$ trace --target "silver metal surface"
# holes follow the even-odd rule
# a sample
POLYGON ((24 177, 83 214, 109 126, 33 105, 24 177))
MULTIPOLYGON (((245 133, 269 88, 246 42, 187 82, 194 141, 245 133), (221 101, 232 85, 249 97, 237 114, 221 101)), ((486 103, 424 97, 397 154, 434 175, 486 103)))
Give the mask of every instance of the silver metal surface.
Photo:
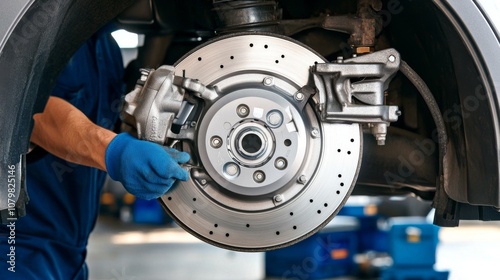
POLYGON ((379 145, 384 145, 386 136, 386 129, 389 123, 396 121, 401 113, 397 106, 389 106, 384 104, 384 94, 388 87, 390 82, 399 69, 400 63, 400 55, 395 49, 387 49, 373 53, 344 60, 342 57, 338 57, 336 62, 315 64, 314 70, 316 86, 319 90, 320 101, 319 106, 321 113, 322 121, 333 122, 345 121, 349 122, 368 123, 374 127, 373 133, 379 145))
MULTIPOLYGON (((5 43, 9 37, 12 32, 14 28, 21 19, 31 5, 33 4, 34 0, 21 0, 19 1, 14 1, 2 2, 2 15, 0 18, 0 53, 1 53, 5 43)), ((48 13, 44 9, 40 13, 48 13)))
POLYGON ((179 90, 177 86, 173 85, 174 79, 174 68, 170 66, 162 66, 156 70, 143 71, 142 75, 148 78, 143 86, 138 86, 130 93, 125 96, 125 102, 122 114, 127 124, 135 128, 139 139, 143 139, 163 145, 167 141, 168 132, 174 122, 175 116, 186 115, 179 111, 184 108, 191 109, 189 106, 183 106, 184 102, 183 92, 179 90))
POLYGON ((197 126, 193 136, 189 133, 168 134, 184 143, 181 147, 193 155, 190 181, 181 182, 161 199, 168 212, 181 226, 194 235, 212 244, 233 250, 258 251, 282 247, 295 243, 317 231, 337 213, 349 195, 357 175, 361 158, 361 130, 359 124, 322 123, 315 109, 314 92, 310 86, 310 66, 326 61, 309 49, 289 39, 268 35, 250 35, 246 34, 219 39, 202 46, 185 57, 175 66, 175 76, 186 77, 182 87, 195 96, 202 98, 203 108, 196 122, 197 126))

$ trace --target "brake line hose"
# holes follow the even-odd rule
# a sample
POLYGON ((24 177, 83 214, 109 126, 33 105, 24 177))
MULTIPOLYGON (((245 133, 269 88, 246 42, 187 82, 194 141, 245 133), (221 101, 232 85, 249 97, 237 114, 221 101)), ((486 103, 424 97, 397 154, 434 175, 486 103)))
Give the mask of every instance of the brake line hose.
POLYGON ((454 226, 459 225, 449 220, 451 218, 446 213, 451 210, 447 210, 447 209, 454 206, 454 202, 449 198, 445 191, 445 189, 448 183, 445 174, 448 174, 448 167, 447 162, 444 158, 446 154, 447 137, 446 126, 439 107, 431 91, 423 80, 405 61, 401 61, 400 70, 404 76, 406 76, 419 92, 429 109, 434 120, 438 134, 439 160, 440 160, 439 171, 439 185, 436 190, 436 194, 433 205, 436 209, 436 212, 434 218, 434 223, 442 225, 454 226))
POLYGON ((405 61, 401 61, 400 70, 416 88, 424 100, 430 111, 432 116, 435 123, 438 134, 438 139, 440 159, 444 164, 444 157, 446 153, 447 134, 446 129, 445 123, 443 118, 439 107, 432 93, 426 84, 423 80, 405 61))

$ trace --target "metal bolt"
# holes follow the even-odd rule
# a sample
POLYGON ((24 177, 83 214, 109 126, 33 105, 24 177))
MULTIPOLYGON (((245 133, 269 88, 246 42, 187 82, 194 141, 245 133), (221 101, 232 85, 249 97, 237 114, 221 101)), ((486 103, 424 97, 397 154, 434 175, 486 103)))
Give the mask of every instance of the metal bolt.
POLYGON ((384 146, 385 145, 386 137, 384 136, 376 136, 377 145, 382 146, 384 146))
POLYGON ((286 159, 280 157, 275 160, 275 167, 280 170, 282 170, 286 168, 287 167, 287 163, 286 159))
POLYGON ((250 111, 248 106, 243 104, 242 104, 237 107, 237 113, 239 117, 243 118, 248 116, 250 111))
POLYGON ((283 120, 283 115, 278 111, 272 111, 268 113, 267 117, 267 121, 270 126, 274 128, 278 127, 282 124, 283 120))
POLYGON ((294 97, 294 98, 296 101, 300 101, 304 100, 305 97, 303 93, 299 92, 297 92, 294 97))
POLYGON ((275 195, 273 198, 274 201, 278 203, 283 201, 283 196, 281 195, 275 195))
POLYGON ((207 184, 207 180, 206 179, 202 179, 201 182, 202 185, 206 185, 207 184))
POLYGON ((337 63, 343 63, 343 59, 345 59, 341 56, 338 56, 337 59, 337 63))
POLYGON ((387 128, 388 124, 384 123, 376 123, 378 124, 374 124, 371 128, 371 132, 373 136, 374 135, 377 142, 377 145, 385 145, 386 138, 387 132, 387 128))
POLYGON ((402 114, 403 113, 399 110, 396 111, 396 116, 401 116, 402 114))
POLYGON ((394 63, 396 61, 396 57, 394 55, 390 55, 389 57, 389 61, 392 63, 394 63))
POLYGON ((140 78, 140 80, 144 82, 146 81, 149 75, 151 70, 150 69, 142 68, 139 70, 141 75, 140 78))
POLYGON ((239 172, 239 166, 234 163, 229 163, 225 165, 224 169, 226 174, 230 176, 236 176, 239 172))
POLYGON ((318 128, 314 128, 311 130, 311 134, 313 138, 318 138, 320 136, 320 132, 318 128))
POLYGON ((254 171, 253 177, 254 181, 258 183, 262 183, 265 179, 265 174, 261 171, 256 171, 255 173, 254 171))
POLYGON ((216 149, 221 147, 222 145, 222 139, 218 136, 213 136, 210 141, 211 146, 216 149))
POLYGON ((196 121, 191 121, 190 124, 191 127, 196 127, 197 123, 196 121))
POLYGON ((266 86, 270 86, 273 85, 274 82, 273 77, 268 77, 264 78, 263 84, 266 86))
POLYGON ((305 175, 301 175, 301 177, 300 175, 297 181, 299 182, 297 183, 304 184, 307 182, 307 177, 305 175))

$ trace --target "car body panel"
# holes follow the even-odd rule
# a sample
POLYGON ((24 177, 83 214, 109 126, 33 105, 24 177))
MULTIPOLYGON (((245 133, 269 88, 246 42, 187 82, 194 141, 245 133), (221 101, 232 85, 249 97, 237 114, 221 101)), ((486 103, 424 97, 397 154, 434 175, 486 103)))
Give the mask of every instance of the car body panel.
MULTIPOLYGON (((500 170, 498 165, 500 148, 499 135, 500 130, 498 113, 500 105, 497 93, 500 74, 500 65, 497 60, 491 58, 491 54, 500 53, 500 46, 496 34, 480 9, 474 1, 435 1, 437 5, 443 12, 457 32, 465 46, 475 65, 458 65, 463 62, 458 52, 454 54, 454 59, 461 76, 470 74, 470 80, 458 79, 461 110, 460 114, 465 135, 465 145, 467 161, 467 184, 465 185, 459 182, 446 186, 446 192, 453 199, 460 202, 478 205, 485 205, 500 206, 500 195, 498 187, 500 170), (477 76, 471 75, 477 71, 477 76)), ((451 120, 448 124, 449 130, 462 129, 460 124, 456 129, 451 120)), ((459 39, 454 37, 448 41, 459 39)), ((447 36, 454 36, 447 32, 447 36)))

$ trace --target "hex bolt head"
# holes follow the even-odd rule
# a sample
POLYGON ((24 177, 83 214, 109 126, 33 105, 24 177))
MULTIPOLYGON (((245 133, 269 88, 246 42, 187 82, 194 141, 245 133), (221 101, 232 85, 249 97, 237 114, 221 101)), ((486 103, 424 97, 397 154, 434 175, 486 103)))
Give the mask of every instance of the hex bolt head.
POLYGON ((221 147, 222 145, 222 139, 218 136, 213 136, 210 141, 210 143, 211 147, 216 149, 221 147))
POLYGON ((275 195, 273 198, 273 200, 278 203, 279 203, 283 201, 283 196, 281 195, 275 195))
POLYGON ((385 145, 386 138, 387 132, 387 128, 388 124, 384 123, 376 123, 378 124, 374 124, 371 128, 371 132, 373 136, 374 135, 377 142, 377 145, 381 145, 379 146, 385 145))
POLYGON ((248 116, 250 112, 250 110, 248 106, 244 104, 242 104, 238 106, 236 110, 237 110, 237 115, 242 118, 244 118, 248 116))
POLYGON ((261 171, 256 171, 255 173, 254 171, 253 177, 254 181, 258 183, 262 183, 265 179, 265 173, 261 171))
POLYGON ((151 71, 150 69, 142 68, 140 70, 141 75, 140 80, 144 82, 145 81, 146 81, 151 71))
POLYGON ((263 84, 266 86, 272 86, 274 84, 274 80, 273 77, 266 77, 265 79, 264 77, 263 84))
POLYGON ((205 179, 201 179, 200 183, 203 185, 206 185, 207 184, 207 180, 205 179))
POLYGON ((302 92, 297 92, 294 96, 294 98, 295 100, 300 102, 300 101, 304 100, 305 96, 302 92))
POLYGON ((300 175, 297 181, 297 182, 301 184, 305 184, 307 181, 307 177, 304 175, 300 175))
POLYGON ((386 141, 386 137, 384 136, 378 136, 376 137, 377 145, 382 146, 384 146, 386 141))

